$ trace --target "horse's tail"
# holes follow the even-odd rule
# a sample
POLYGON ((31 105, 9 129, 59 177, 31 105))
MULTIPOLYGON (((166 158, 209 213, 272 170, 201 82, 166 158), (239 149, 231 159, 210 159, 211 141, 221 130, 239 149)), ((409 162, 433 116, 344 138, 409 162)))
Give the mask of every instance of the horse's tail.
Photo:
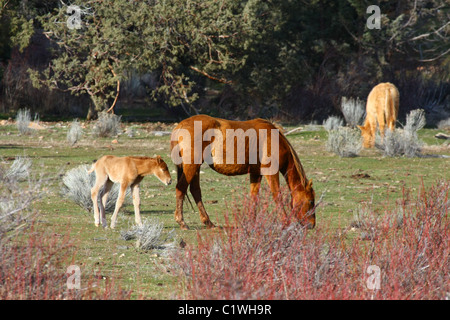
POLYGON ((385 123, 388 123, 392 117, 391 111, 393 107, 393 101, 391 93, 390 88, 386 88, 385 93, 385 108, 384 113, 385 123))
MULTIPOLYGON (((177 181, 179 181, 183 173, 183 168, 182 164, 180 164, 176 166, 177 170, 177 181)), ((187 192, 186 191, 186 196, 194 213, 195 213, 195 210, 189 196, 187 192)))

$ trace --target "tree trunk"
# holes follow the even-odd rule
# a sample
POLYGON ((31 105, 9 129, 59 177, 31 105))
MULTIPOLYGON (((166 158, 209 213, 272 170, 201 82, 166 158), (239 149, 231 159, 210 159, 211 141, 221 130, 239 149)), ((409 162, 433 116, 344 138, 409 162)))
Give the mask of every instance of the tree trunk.
POLYGON ((100 112, 107 109, 107 101, 104 97, 103 95, 93 95, 89 96, 91 97, 92 104, 90 104, 87 116, 86 117, 87 120, 92 120, 97 118, 98 116, 98 112, 100 112))

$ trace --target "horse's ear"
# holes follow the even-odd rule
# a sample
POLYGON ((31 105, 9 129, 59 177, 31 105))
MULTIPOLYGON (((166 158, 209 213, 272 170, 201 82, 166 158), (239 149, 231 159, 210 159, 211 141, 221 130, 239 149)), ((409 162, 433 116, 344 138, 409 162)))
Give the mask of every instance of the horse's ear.
POLYGON ((161 156, 159 155, 157 155, 156 160, 157 158, 157 163, 160 163, 161 161, 161 156))
POLYGON ((358 128, 362 131, 363 131, 363 127, 359 125, 357 125, 358 128))
POLYGON ((312 180, 311 178, 310 180, 308 180, 306 189, 307 187, 308 191, 310 189, 312 189, 312 183, 313 185, 312 180))

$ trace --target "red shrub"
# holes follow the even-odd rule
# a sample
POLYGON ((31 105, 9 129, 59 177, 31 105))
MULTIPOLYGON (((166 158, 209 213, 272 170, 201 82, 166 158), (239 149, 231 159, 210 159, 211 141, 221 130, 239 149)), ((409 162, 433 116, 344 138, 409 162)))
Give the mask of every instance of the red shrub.
POLYGON ((67 284, 68 276, 67 267, 74 264, 74 253, 75 247, 69 235, 64 236, 52 233, 38 231, 33 224, 24 235, 0 241, 0 301, 9 299, 20 300, 24 299, 29 300, 88 299, 120 299, 129 298, 130 293, 122 290, 112 281, 97 277, 92 275, 81 275, 81 289, 68 289, 67 284))
POLYGON ((372 210, 368 216, 372 230, 371 237, 364 236, 365 231, 358 227, 356 237, 350 228, 340 232, 318 221, 318 227, 312 231, 305 231, 298 224, 282 225, 279 218, 280 209, 270 205, 268 194, 263 193, 257 203, 245 197, 232 206, 234 227, 224 228, 222 233, 198 236, 198 246, 192 246, 174 261, 185 274, 185 297, 193 299, 443 299, 450 292, 448 267, 449 257, 448 182, 442 182, 420 194, 414 206, 403 206, 378 217, 372 210), (380 290, 374 289, 378 279, 380 290), (399 218, 396 210, 403 212, 399 218))

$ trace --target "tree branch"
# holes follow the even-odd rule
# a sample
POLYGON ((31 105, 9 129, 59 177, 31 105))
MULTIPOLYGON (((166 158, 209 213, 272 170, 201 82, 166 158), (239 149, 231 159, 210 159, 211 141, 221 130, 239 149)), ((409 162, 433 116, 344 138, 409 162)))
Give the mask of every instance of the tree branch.
POLYGON ((212 80, 227 84, 232 84, 232 81, 224 78, 218 78, 210 75, 204 71, 201 70, 193 66, 190 66, 190 70, 191 69, 203 75, 212 80))

